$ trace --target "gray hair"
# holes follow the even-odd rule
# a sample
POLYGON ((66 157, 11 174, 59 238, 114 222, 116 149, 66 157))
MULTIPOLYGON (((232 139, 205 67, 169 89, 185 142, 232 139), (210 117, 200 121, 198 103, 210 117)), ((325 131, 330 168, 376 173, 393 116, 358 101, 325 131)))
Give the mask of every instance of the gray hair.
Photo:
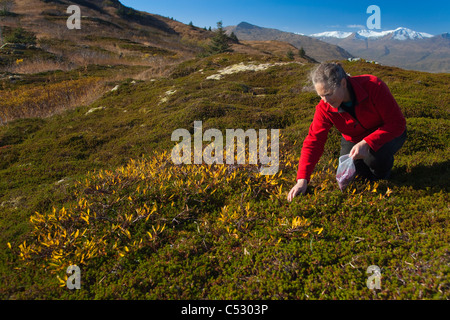
POLYGON ((321 83, 328 89, 334 90, 339 87, 340 87, 342 79, 346 78, 347 74, 339 63, 322 63, 313 70, 310 77, 314 85, 321 83))

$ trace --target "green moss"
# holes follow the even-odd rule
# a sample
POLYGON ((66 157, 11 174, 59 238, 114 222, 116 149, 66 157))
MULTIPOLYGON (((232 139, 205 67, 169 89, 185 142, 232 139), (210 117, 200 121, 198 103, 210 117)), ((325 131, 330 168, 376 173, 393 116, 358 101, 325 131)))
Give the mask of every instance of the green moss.
MULTIPOLYGON (((449 100, 445 85, 449 79, 447 74, 428 74, 362 63, 343 63, 350 74, 373 73, 386 81, 407 116, 408 140, 397 155, 392 179, 378 184, 354 181, 343 194, 338 190, 335 177, 340 135, 333 129, 306 195, 288 203, 285 198, 294 181, 302 142, 308 130, 318 98, 316 94, 305 89, 307 76, 313 65, 286 64, 257 72, 248 71, 225 76, 220 80, 205 79, 225 67, 242 62, 266 63, 280 61, 233 53, 217 55, 186 61, 175 68, 171 76, 153 81, 120 81, 117 90, 106 93, 94 103, 43 119, 26 119, 13 121, 0 128, 0 203, 2 213, 0 243, 4 249, 9 241, 13 250, 2 250, 0 297, 7 299, 361 299, 449 299, 448 261, 448 164, 449 146, 447 105, 449 100), (167 161, 149 165, 159 152, 170 152, 175 143, 171 141, 171 133, 178 128, 193 129, 193 120, 203 120, 203 128, 280 128, 282 135, 283 172, 272 185, 254 175, 252 168, 240 168, 234 178, 231 170, 226 172, 227 181, 198 171, 191 174, 167 161), (34 224, 28 219, 37 212, 46 218, 63 207, 76 213, 70 223, 60 228, 85 227, 79 217, 87 211, 76 208, 81 199, 86 199, 90 210, 105 218, 91 221, 86 237, 97 240, 103 235, 111 247, 116 239, 123 253, 120 257, 106 246, 105 253, 82 263, 82 290, 72 291, 60 286, 56 276, 65 277, 63 269, 54 274, 45 255, 36 257, 28 266, 18 257, 19 245, 26 240, 29 245, 39 246, 34 224), (145 205, 158 205, 158 213, 144 224, 142 218, 127 226, 131 238, 110 233, 111 222, 120 223, 125 215, 136 214, 145 205), (367 269, 371 264, 381 267, 381 290, 367 289, 367 269), (135 243, 158 225, 167 225, 154 242, 134 247, 135 243), (308 220, 309 226, 293 228, 292 221, 300 216, 308 220), (129 176, 118 174, 120 166, 129 166, 129 176), (109 172, 116 172, 121 182, 107 178, 109 172), (170 177, 165 170, 173 170, 170 177), (315 228, 323 228, 319 235, 315 228)), ((111 77, 120 67, 89 66, 88 70, 31 75, 27 86, 52 77, 57 80, 87 76, 111 77)))

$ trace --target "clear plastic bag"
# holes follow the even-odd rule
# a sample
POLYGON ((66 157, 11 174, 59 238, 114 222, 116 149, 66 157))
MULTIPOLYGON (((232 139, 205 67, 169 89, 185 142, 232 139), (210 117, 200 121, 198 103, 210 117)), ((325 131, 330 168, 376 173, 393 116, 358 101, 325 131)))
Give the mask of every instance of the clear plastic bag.
POLYGON ((349 157, 348 153, 347 155, 344 155, 339 158, 339 165, 337 169, 336 176, 337 181, 340 189, 342 191, 348 186, 355 176, 356 174, 356 167, 355 167, 353 159, 349 157))

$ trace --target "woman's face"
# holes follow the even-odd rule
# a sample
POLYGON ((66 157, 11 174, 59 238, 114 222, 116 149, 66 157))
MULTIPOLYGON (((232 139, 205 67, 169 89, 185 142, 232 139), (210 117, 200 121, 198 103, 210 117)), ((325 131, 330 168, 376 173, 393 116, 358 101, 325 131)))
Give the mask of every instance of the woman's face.
POLYGON ((315 85, 315 89, 317 93, 321 98, 324 102, 329 104, 334 108, 338 108, 345 100, 348 97, 347 92, 347 86, 346 79, 342 79, 341 84, 341 85, 334 90, 326 87, 325 84, 321 83, 316 83, 315 85))

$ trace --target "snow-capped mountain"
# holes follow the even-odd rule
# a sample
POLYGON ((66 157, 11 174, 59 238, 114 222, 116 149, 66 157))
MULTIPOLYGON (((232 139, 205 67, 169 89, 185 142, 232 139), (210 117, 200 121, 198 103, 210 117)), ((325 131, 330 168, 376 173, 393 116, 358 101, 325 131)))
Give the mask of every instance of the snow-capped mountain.
POLYGON ((401 27, 394 30, 393 29, 392 35, 392 39, 399 40, 409 40, 407 39, 414 40, 423 39, 427 38, 431 38, 434 36, 432 35, 427 33, 421 32, 417 32, 407 28, 401 28, 401 27))
POLYGON ((448 34, 445 34, 433 36, 427 33, 421 32, 417 32, 407 28, 396 28, 398 29, 385 31, 367 30, 361 30, 355 33, 333 31, 310 35, 322 41, 339 46, 349 52, 355 57, 378 62, 385 65, 396 66, 403 68, 431 72, 450 72, 450 38, 448 34))
MULTIPOLYGON (((417 40, 421 39, 430 38, 434 36, 427 33, 422 32, 418 32, 404 27, 400 27, 394 30, 383 31, 365 30, 361 30, 355 33, 355 38, 362 39, 377 39, 382 38, 388 36, 392 39, 401 41, 406 40, 417 40)), ((354 33, 350 32, 334 31, 329 32, 317 33, 310 36, 320 38, 333 38, 342 39, 350 37, 354 33)))

